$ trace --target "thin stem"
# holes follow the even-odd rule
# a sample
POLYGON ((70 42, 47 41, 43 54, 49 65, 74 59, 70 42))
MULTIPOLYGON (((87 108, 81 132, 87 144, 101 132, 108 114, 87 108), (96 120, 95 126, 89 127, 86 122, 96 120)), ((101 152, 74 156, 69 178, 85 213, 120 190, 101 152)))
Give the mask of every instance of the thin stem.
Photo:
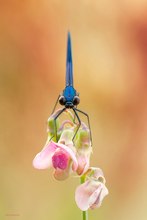
POLYGON ((83 220, 88 220, 88 211, 82 211, 82 214, 83 220))
MULTIPOLYGON (((82 211, 82 220, 88 220, 88 211, 82 211)), ((81 176, 80 180, 81 184, 85 182, 86 176, 84 175, 82 176, 81 176)))

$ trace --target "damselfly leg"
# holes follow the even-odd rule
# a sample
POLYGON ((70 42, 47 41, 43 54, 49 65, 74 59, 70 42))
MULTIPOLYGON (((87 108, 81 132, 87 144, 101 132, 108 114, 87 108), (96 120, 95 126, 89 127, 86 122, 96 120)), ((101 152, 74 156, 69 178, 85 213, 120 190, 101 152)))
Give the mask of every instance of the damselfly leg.
MULTIPOLYGON (((90 124, 89 115, 81 110, 77 109, 78 108, 73 108, 73 111, 76 112, 76 115, 78 115, 77 112, 75 111, 77 111, 86 116, 87 118, 88 125, 90 134, 91 146, 92 144, 92 136, 90 124)), ((79 116, 77 117, 80 119, 79 116)), ((78 131, 77 129, 76 134, 78 131)), ((78 121, 79 121, 79 120, 78 119, 78 121)), ((80 121, 81 121, 82 120, 80 120, 80 121)), ((79 129, 79 128, 78 127, 78 129, 79 129)))

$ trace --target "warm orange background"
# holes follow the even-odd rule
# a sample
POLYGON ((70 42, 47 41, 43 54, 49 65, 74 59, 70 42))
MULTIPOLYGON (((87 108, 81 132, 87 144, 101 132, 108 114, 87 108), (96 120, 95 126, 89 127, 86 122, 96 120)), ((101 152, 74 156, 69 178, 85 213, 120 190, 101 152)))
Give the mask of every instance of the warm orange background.
POLYGON ((142 0, 130 1, 132 0, 114 1, 103 0, 99 1, 82 0, 78 1, 61 1, 53 0, 49 1, 17 0, 0 0, 0 7, 0 139, 0 219, 43 220, 82 219, 74 201, 74 191, 78 183, 78 178, 71 178, 64 182, 58 182, 53 179, 51 170, 39 171, 32 168, 32 160, 37 152, 42 148, 46 140, 46 121, 51 112, 57 97, 64 87, 66 46, 67 31, 70 30, 72 37, 75 89, 80 92, 81 102, 79 108, 87 112, 90 117, 93 136, 93 153, 91 164, 102 168, 105 174, 110 195, 105 199, 102 208, 89 212, 90 220, 147 220, 147 214, 147 124, 147 2, 142 0))

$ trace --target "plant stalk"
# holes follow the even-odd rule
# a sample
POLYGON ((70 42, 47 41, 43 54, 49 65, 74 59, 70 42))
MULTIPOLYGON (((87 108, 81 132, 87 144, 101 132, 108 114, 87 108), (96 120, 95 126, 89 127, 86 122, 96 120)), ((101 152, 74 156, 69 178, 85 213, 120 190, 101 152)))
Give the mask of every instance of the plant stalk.
MULTIPOLYGON (((82 211, 82 220, 88 220, 88 211, 82 211)), ((81 184, 85 182, 86 176, 87 175, 83 175, 82 177, 81 175, 80 182, 81 184)))

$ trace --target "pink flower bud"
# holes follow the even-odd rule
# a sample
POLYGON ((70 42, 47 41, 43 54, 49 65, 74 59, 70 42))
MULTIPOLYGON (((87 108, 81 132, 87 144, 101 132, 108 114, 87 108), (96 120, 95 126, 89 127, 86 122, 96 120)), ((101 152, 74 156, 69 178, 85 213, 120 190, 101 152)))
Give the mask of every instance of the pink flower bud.
POLYGON ((92 150, 90 138, 89 130, 87 126, 83 123, 82 122, 82 127, 80 128, 78 132, 78 136, 75 142, 76 147, 77 149, 77 153, 78 167, 77 171, 78 175, 81 175, 87 171, 89 167, 90 160, 90 156, 92 152, 92 150))

